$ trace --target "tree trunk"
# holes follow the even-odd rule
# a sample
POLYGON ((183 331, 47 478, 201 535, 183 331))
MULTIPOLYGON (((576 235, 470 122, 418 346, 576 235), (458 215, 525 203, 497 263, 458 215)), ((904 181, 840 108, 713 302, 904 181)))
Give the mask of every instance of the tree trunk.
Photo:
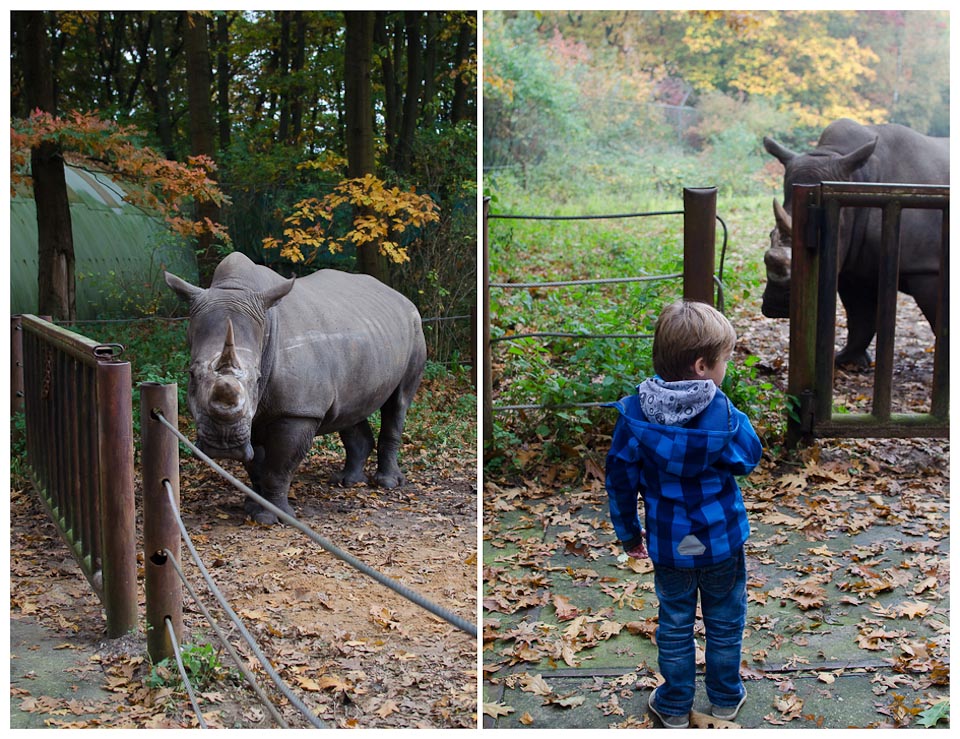
MULTIPOLYGON (((455 124, 467 118, 467 103, 469 91, 467 85, 463 80, 462 75, 458 74, 454 83, 454 95, 451 107, 451 122, 455 124)), ((468 59, 470 52, 470 46, 473 39, 473 30, 468 22, 463 22, 460 27, 456 52, 456 65, 458 69, 468 59)))
MULTIPOLYGON (((38 228, 38 313, 59 319, 76 320, 75 259, 71 220, 62 153, 54 142, 46 142, 31 151, 31 163, 38 228)), ((40 11, 23 12, 24 43, 23 48, 25 95, 29 110, 40 109, 55 115, 57 111, 54 90, 54 82, 47 25, 48 14, 40 11)))
MULTIPOLYGON (((203 16, 185 11, 184 44, 186 54, 188 94, 190 145, 192 155, 206 155, 213 158, 215 153, 211 93, 212 85, 207 23, 203 16)), ((197 251, 200 282, 204 287, 209 284, 218 261, 216 245, 210 234, 203 234, 198 239, 197 251)), ((208 218, 212 221, 219 221, 219 207, 211 201, 197 202, 196 215, 198 220, 208 218)))
POLYGON ((434 99, 436 95, 436 81, 439 50, 438 38, 440 25, 439 13, 435 11, 427 11, 426 16, 425 49, 422 73, 423 85, 422 98, 420 108, 422 118, 434 119, 433 113, 434 99))
POLYGON ((154 52, 154 107, 156 114, 156 131, 165 157, 171 160, 175 158, 173 135, 172 117, 170 108, 169 73, 165 27, 165 13, 157 12, 152 20, 152 41, 154 52))
POLYGON ((278 143, 284 144, 288 142, 289 137, 291 92, 287 79, 289 71, 290 46, 289 42, 290 32, 290 11, 277 11, 277 15, 280 22, 279 59, 279 69, 283 87, 280 92, 280 116, 277 139, 278 143))
POLYGON ((420 111, 420 101, 422 90, 423 68, 420 32, 421 13, 417 11, 406 11, 405 16, 407 47, 407 86, 403 106, 403 116, 397 146, 397 155, 394 166, 397 172, 404 173, 410 170, 412 162, 413 142, 420 111))
POLYGON ((222 11, 217 17, 216 29, 217 35, 217 94, 219 137, 220 150, 225 151, 229 149, 231 141, 231 123, 229 101, 229 89, 230 73, 228 53, 229 39, 229 23, 226 11, 222 11))
MULTIPOLYGON (((348 178, 358 178, 374 172, 373 102, 372 95, 371 66, 375 11, 345 11, 344 15, 346 28, 344 81, 345 95, 346 144, 348 163, 348 178)), ((379 252, 378 246, 369 244, 358 248, 358 263, 360 270, 384 282, 388 282, 388 272, 386 260, 379 252)))
POLYGON ((397 133, 399 126, 399 103, 400 95, 398 91, 397 73, 394 61, 396 57, 391 51, 389 27, 390 22, 389 14, 384 11, 378 11, 375 30, 375 39, 379 47, 384 49, 380 61, 382 80, 384 91, 384 139, 390 162, 394 157, 397 133))
POLYGON ((298 10, 293 13, 294 32, 293 43, 293 51, 291 63, 291 73, 295 76, 291 94, 291 128, 289 140, 291 144, 295 144, 300 140, 303 129, 303 119, 304 101, 306 93, 302 78, 306 52, 306 22, 303 11, 298 10))

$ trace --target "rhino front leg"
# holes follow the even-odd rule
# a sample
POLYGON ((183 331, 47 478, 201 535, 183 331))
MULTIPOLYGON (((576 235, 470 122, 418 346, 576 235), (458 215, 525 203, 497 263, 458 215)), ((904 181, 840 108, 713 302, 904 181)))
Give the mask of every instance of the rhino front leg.
POLYGON ((871 359, 866 350, 876 334, 877 291, 861 282, 857 285, 839 284, 839 294, 847 315, 848 335, 846 345, 835 357, 835 364, 865 370, 869 368, 871 359))
POLYGON ((353 426, 340 430, 339 434, 345 450, 345 461, 343 470, 331 476, 332 483, 347 486, 366 481, 364 466, 374 446, 374 437, 368 421, 365 419, 353 426))
MULTIPOLYGON (((246 467, 255 491, 275 506, 291 515, 295 515, 288 501, 288 491, 293 476, 312 445, 317 423, 312 419, 286 418, 272 422, 255 434, 255 457, 246 467)), ((248 498, 245 504, 245 510, 255 522, 267 525, 277 524, 278 518, 276 514, 248 498)))

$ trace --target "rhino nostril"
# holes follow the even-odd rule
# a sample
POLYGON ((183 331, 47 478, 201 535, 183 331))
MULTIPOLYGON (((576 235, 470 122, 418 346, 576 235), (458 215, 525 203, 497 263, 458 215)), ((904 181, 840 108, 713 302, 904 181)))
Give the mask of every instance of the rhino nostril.
POLYGON ((211 411, 213 411, 218 415, 235 415, 242 411, 243 392, 240 383, 232 378, 226 377, 217 379, 212 388, 210 398, 211 411))

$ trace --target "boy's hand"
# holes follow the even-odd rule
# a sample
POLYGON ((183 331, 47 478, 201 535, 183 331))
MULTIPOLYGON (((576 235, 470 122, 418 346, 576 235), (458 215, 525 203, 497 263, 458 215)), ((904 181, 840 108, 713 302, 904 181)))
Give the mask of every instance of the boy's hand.
POLYGON ((648 553, 644 542, 641 541, 640 543, 627 551, 628 555, 636 559, 643 559, 648 557, 648 553))

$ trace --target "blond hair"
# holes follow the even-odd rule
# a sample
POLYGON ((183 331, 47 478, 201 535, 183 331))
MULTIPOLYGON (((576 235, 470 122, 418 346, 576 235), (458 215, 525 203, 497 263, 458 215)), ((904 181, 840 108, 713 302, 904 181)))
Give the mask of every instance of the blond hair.
POLYGON ((736 332, 727 318, 714 308, 704 303, 689 301, 678 301, 664 308, 658 320, 655 332, 653 348, 654 371, 665 381, 675 381, 693 378, 693 368, 697 359, 703 357, 709 367, 714 367, 718 361, 725 360, 736 344, 736 332))

